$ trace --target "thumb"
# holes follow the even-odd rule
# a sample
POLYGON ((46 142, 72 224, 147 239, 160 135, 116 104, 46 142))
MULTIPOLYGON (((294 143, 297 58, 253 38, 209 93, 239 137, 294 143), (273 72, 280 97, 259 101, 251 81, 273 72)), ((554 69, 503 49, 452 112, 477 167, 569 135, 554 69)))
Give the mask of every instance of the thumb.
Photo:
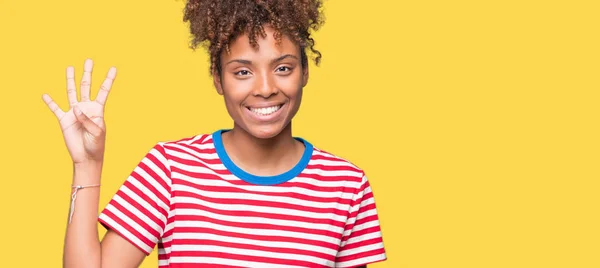
POLYGON ((99 137, 102 134, 103 130, 97 125, 86 115, 83 112, 78 106, 73 106, 74 113, 77 119, 83 126, 87 131, 95 137, 99 137))

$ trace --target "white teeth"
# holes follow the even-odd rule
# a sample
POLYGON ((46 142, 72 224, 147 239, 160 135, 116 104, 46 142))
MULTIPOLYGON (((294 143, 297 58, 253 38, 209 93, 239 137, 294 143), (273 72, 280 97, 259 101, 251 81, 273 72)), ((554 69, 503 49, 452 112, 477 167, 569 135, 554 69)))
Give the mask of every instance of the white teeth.
POLYGON ((280 109, 281 106, 277 105, 279 106, 266 107, 262 108, 250 108, 251 111, 257 114, 262 115, 268 115, 273 113, 280 109))

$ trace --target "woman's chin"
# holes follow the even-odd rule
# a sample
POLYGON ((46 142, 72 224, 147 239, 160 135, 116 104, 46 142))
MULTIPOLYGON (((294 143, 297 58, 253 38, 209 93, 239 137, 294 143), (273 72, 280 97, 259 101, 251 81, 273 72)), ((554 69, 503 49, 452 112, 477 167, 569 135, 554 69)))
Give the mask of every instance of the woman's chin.
POLYGON ((259 139, 270 139, 275 137, 280 134, 283 130, 283 128, 278 124, 268 124, 270 125, 252 126, 248 126, 248 132, 253 136, 259 139))

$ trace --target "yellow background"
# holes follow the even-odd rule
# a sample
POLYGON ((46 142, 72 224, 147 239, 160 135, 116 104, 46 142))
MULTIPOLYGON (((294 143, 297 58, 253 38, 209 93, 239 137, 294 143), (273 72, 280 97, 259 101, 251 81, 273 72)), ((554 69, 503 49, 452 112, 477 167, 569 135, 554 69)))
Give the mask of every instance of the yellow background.
MULTIPOLYGON (((597 1, 328 1, 325 7, 327 23, 315 36, 317 47, 324 55, 321 67, 311 66, 311 76, 300 111, 294 122, 294 134, 308 139, 316 146, 349 159, 366 170, 374 190, 389 260, 371 267, 600 267, 599 195, 600 177, 599 107, 600 87, 600 8, 597 1)), ((205 51, 188 49, 188 28, 182 21, 183 1, 14 1, 2 0, 0 7, 0 73, 1 197, 2 267, 60 267, 65 226, 68 215, 72 167, 57 121, 40 97, 48 92, 63 109, 68 109, 64 69, 73 64, 79 82, 85 57, 95 60, 92 87, 94 97, 109 67, 116 66, 119 73, 107 103, 106 116, 108 127, 106 159, 103 172, 101 206, 105 205, 132 169, 156 141, 176 139, 232 126, 222 100, 212 87, 205 51)), ((141 267, 157 267, 156 250, 141 267)))

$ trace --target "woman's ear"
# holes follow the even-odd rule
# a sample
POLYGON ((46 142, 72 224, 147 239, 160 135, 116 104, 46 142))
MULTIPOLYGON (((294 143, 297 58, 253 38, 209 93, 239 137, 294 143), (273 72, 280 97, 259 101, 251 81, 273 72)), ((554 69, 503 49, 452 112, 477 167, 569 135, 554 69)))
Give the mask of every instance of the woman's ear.
POLYGON ((212 74, 213 78, 213 82, 218 94, 223 95, 222 82, 220 72, 213 70, 212 74))

